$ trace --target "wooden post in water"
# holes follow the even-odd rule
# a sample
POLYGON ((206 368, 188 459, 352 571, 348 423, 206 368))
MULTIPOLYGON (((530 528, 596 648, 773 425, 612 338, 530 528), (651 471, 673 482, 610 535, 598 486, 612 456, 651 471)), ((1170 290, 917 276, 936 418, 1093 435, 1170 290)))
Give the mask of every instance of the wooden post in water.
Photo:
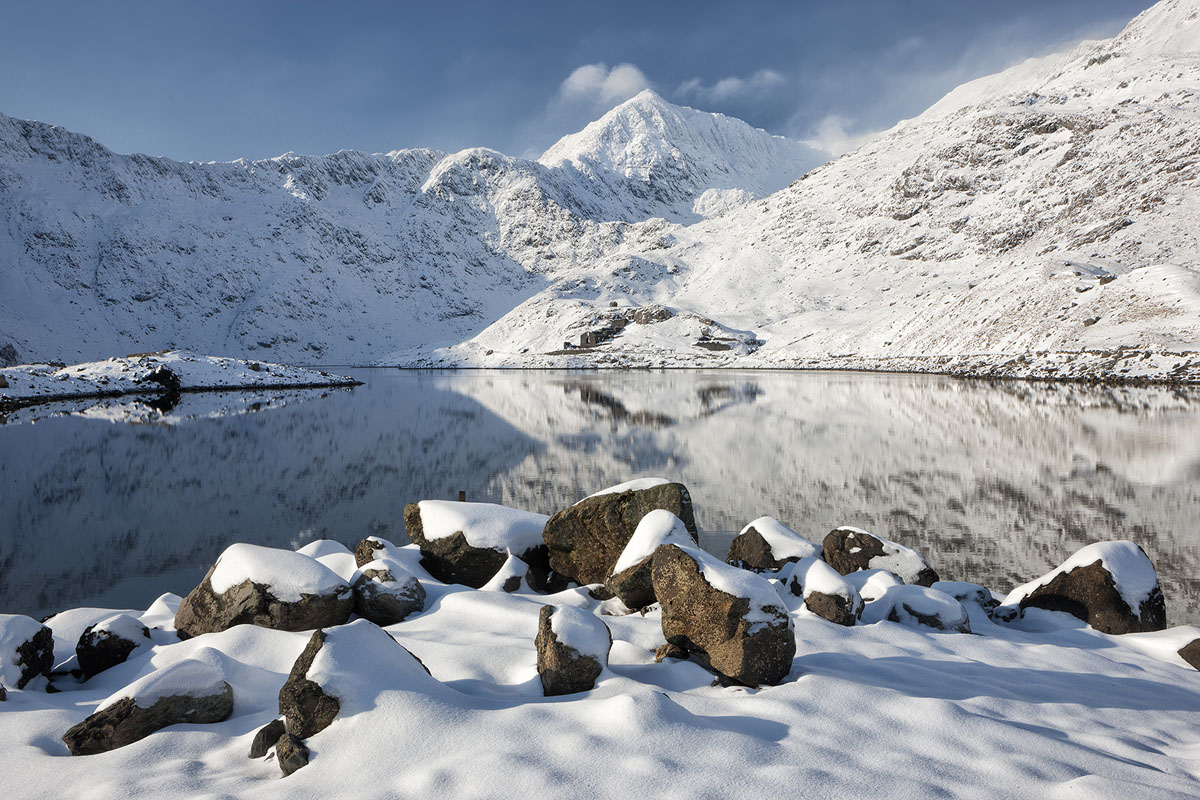
POLYGON ((465 490, 459 490, 458 495, 458 502, 466 502, 466 494, 465 490))

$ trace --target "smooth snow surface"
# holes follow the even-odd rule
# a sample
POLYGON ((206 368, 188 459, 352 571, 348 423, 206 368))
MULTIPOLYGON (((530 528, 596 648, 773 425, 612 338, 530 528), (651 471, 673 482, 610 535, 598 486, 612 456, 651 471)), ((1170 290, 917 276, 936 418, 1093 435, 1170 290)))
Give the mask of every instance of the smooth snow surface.
POLYGON ((358 568, 354 554, 344 544, 331 540, 316 540, 296 549, 297 553, 310 557, 331 570, 345 581, 351 583, 358 568))
POLYGON ((946 630, 953 631, 959 626, 970 623, 968 613, 960 602, 946 593, 925 587, 912 585, 899 585, 888 588, 879 598, 865 605, 861 620, 865 624, 883 622, 893 613, 901 624, 916 627, 925 627, 920 617, 934 618, 940 621, 946 630))
POLYGON ((548 516, 495 504, 451 501, 422 500, 419 505, 424 536, 430 540, 444 538, 460 531, 471 546, 509 552, 518 555, 543 543, 542 534, 548 516))
POLYGON ((1130 541, 1097 542, 1079 550, 1054 570, 1041 577, 1013 589, 1003 601, 1003 605, 1017 605, 1035 589, 1052 581, 1056 576, 1100 561, 1105 569, 1112 575, 1118 592, 1135 615, 1139 613, 1142 602, 1148 598, 1151 592, 1159 587, 1157 576, 1152 563, 1139 546, 1130 541))
POLYGON ((206 697, 222 693, 225 682, 220 671, 209 664, 195 659, 185 659, 153 672, 123 688, 100 703, 94 711, 100 711, 125 698, 131 698, 139 708, 149 708, 164 697, 189 695, 195 697, 206 697))
POLYGON ((15 688, 22 671, 17 662, 17 647, 32 639, 44 625, 31 618, 23 615, 0 614, 0 683, 9 689, 15 688))
POLYGON ((694 547, 697 543, 682 521, 666 509, 655 509, 646 514, 638 524, 632 536, 612 569, 612 574, 617 574, 635 565, 653 554, 655 548, 662 544, 676 544, 682 547, 694 547))
POLYGON ((887 570, 873 569, 853 572, 842 577, 857 590, 864 601, 868 603, 879 598, 890 588, 898 585, 902 585, 902 581, 893 573, 887 570))
POLYGON ((133 642, 136 646, 149 641, 145 634, 146 626, 132 615, 125 613, 111 615, 93 625, 93 633, 103 632, 133 642))
POLYGON ((598 661, 602 667, 607 665, 611 642, 611 635, 603 620, 590 611, 565 605, 556 607, 550 619, 551 628, 558 642, 574 649, 582 655, 591 657, 598 661))
POLYGON ((219 557, 210 580, 214 592, 220 594, 247 580, 270 587, 272 594, 281 601, 296 602, 302 600, 302 594, 327 595, 348 587, 346 581, 331 570, 308 556, 286 550, 239 543, 230 546, 219 557))
POLYGON ((772 555, 777 561, 792 558, 802 558, 819 557, 822 551, 821 547, 809 541, 773 517, 765 516, 756 519, 743 528, 741 534, 753 527, 761 535, 771 549, 772 555))

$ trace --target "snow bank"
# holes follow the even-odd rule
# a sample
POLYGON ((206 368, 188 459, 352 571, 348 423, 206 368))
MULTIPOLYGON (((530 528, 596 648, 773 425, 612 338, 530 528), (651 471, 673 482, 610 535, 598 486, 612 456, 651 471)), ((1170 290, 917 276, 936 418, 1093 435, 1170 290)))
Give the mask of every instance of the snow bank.
POLYGON ((246 580, 270 587, 273 595, 282 602, 299 602, 303 594, 326 595, 347 586, 346 581, 328 567, 305 555, 286 550, 240 543, 229 546, 219 557, 210 580, 214 593, 221 594, 246 580))
POLYGON ((548 516, 495 504, 451 501, 423 500, 418 503, 424 537, 429 540, 444 538, 461 531, 468 543, 477 548, 487 548, 519 554, 533 547, 543 544, 542 535, 548 516))
POLYGON ((628 481, 614 486, 609 487, 582 499, 585 500, 609 494, 616 494, 631 491, 639 491, 672 482, 666 478, 656 477, 646 477, 628 481))
POLYGON ((197 697, 213 696, 224 691, 225 681, 220 670, 208 663, 193 659, 185 659, 153 672, 139 679, 102 701, 94 711, 100 711, 125 698, 133 699, 139 708, 149 708, 164 697, 189 695, 197 697))
POLYGON ((652 555, 656 547, 662 544, 675 544, 692 549, 696 543, 683 521, 666 509, 656 509, 647 513, 638 524, 632 536, 612 569, 614 575, 634 566, 647 557, 652 555))
POLYGON ((551 628, 558 642, 574 649, 584 656, 592 657, 603 667, 607 662, 612 641, 610 632, 604 621, 588 611, 572 606, 557 606, 550 618, 551 628))
POLYGON ((297 553, 310 557, 330 569, 345 581, 351 582, 358 567, 353 552, 340 542, 322 539, 311 542, 297 549, 297 553))
POLYGON ((1059 575, 1080 567, 1085 567, 1099 561, 1112 576, 1118 592, 1134 614, 1138 614, 1142 604, 1159 585, 1157 575, 1152 563, 1141 548, 1131 541, 1120 541, 1101 542, 1083 547, 1054 570, 1041 577, 1017 587, 1008 594, 1001 605, 1008 606, 1017 605, 1037 588, 1049 583, 1059 575))
POLYGON ((773 517, 763 516, 745 526, 740 533, 746 533, 750 528, 754 528, 770 546, 772 554, 777 561, 792 558, 820 557, 822 551, 821 547, 809 541, 792 529, 773 517))

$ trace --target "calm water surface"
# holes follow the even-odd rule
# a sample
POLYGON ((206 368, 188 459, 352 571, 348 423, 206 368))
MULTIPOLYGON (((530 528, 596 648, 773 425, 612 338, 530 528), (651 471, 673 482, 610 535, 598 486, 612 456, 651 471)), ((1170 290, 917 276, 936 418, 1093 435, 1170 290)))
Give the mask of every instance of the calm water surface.
POLYGON ((42 615, 77 605, 143 608, 164 591, 187 593, 229 542, 241 541, 293 548, 320 537, 352 545, 369 533, 404 543, 403 505, 418 499, 458 496, 549 513, 603 487, 640 476, 663 475, 690 488, 704 545, 721 556, 734 532, 756 516, 774 515, 815 541, 838 524, 861 526, 921 550, 945 578, 975 581, 1000 591, 1047 571, 1087 542, 1129 538, 1145 547, 1160 571, 1171 624, 1200 623, 1200 395, 1169 389, 1110 389, 1013 383, 962 382, 940 377, 828 373, 420 371, 364 370, 355 372, 367 384, 352 391, 274 395, 189 395, 164 419, 136 403, 21 411, 0 424, 0 612, 42 615))

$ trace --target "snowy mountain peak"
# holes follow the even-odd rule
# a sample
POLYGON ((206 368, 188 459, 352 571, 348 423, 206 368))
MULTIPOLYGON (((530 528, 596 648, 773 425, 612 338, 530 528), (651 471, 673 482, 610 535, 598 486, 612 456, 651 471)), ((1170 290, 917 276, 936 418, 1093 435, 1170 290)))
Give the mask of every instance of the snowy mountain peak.
POLYGON ((1112 48, 1149 54, 1153 53, 1164 55, 1200 52, 1200 0, 1162 0, 1135 17, 1117 37, 1110 41, 1112 48))

